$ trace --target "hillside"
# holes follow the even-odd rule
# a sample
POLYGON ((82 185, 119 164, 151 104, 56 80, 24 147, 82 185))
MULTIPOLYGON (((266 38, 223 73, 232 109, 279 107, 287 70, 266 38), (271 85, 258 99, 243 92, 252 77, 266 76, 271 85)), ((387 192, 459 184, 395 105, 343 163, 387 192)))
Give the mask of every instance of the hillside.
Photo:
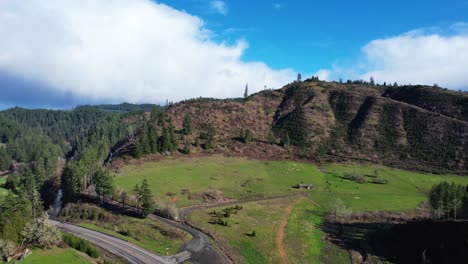
POLYGON ((390 165, 416 169, 446 169, 465 173, 468 168, 468 124, 467 119, 468 97, 466 93, 455 92, 437 88, 418 86, 391 87, 319 82, 296 82, 277 90, 266 90, 250 96, 243 102, 231 100, 190 100, 170 106, 166 111, 177 129, 182 128, 183 118, 187 113, 192 117, 194 134, 188 138, 194 141, 197 136, 206 129, 207 124, 213 124, 217 132, 216 137, 217 143, 214 151, 232 155, 242 155, 263 158, 304 158, 319 161, 337 161, 356 160, 378 162, 390 165), (241 130, 252 130, 254 141, 249 144, 243 144, 239 139, 241 130), (291 145, 288 149, 281 146, 286 139, 290 139, 291 145))

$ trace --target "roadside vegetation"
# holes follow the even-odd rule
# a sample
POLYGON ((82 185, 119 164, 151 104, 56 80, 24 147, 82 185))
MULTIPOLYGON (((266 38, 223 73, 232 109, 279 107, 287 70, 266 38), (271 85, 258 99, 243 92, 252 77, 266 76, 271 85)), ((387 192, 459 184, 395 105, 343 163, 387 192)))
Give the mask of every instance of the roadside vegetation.
POLYGON ((183 243, 191 239, 190 235, 161 222, 154 221, 150 219, 143 219, 122 215, 114 214, 92 204, 69 204, 62 210, 61 219, 77 224, 81 226, 107 234, 130 242, 145 249, 162 255, 171 254, 175 254, 183 243))

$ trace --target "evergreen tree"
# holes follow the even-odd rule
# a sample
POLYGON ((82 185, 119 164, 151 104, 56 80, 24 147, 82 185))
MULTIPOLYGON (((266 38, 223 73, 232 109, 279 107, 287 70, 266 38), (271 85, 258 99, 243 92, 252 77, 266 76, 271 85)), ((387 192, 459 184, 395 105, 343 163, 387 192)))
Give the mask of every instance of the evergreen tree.
POLYGON ((185 141, 184 142, 184 148, 182 149, 182 153, 186 154, 190 154, 190 150, 189 146, 190 148, 190 144, 187 140, 185 141))
POLYGON ((371 75, 369 84, 373 86, 375 85, 375 82, 373 76, 372 77, 371 75))
POLYGON ((248 93, 248 84, 246 84, 244 94, 244 98, 247 98, 249 94, 248 93))
POLYGON ((140 188, 140 193, 142 209, 142 214, 145 218, 148 214, 150 214, 153 207, 153 202, 152 198, 153 198, 151 191, 151 189, 149 187, 148 181, 145 179, 144 179, 140 188))
POLYGON ((46 176, 45 161, 43 157, 39 157, 36 161, 34 167, 34 173, 36 176, 37 181, 38 183, 42 183, 46 178, 46 176))
POLYGON ((113 179, 109 172, 101 169, 97 171, 94 173, 92 181, 95 186, 95 190, 99 197, 106 196, 110 195, 112 192, 114 187, 113 186, 113 179))
POLYGON ((140 141, 141 143, 142 152, 144 155, 152 153, 151 152, 151 147, 149 138, 148 131, 147 123, 145 122, 143 127, 142 129, 142 133, 140 141))
POLYGON ((0 171, 4 171, 8 170, 11 164, 11 158, 8 154, 6 148, 2 146, 0 146, 0 171))
POLYGON ((63 200, 67 202, 74 200, 78 193, 82 191, 86 187, 84 187, 82 179, 84 174, 84 170, 78 162, 70 162, 65 168, 62 174, 62 180, 63 200))
POLYGON ((297 82, 302 82, 302 77, 301 73, 298 73, 297 80, 297 82))
POLYGON ((134 145, 134 147, 133 156, 137 159, 139 159, 143 157, 144 153, 143 143, 139 140, 137 140, 134 145))
POLYGON ((192 121, 191 116, 187 113, 184 118, 183 123, 183 134, 186 135, 191 135, 192 133, 192 121))
POLYGON ((178 146, 177 139, 175 133, 175 127, 172 122, 172 119, 170 119, 169 122, 168 134, 169 138, 169 151, 172 152, 176 150, 177 150, 178 146))
POLYGON ((150 124, 148 133, 150 145, 151 151, 152 154, 156 154, 158 151, 158 134, 156 129, 152 124, 151 126, 150 124))

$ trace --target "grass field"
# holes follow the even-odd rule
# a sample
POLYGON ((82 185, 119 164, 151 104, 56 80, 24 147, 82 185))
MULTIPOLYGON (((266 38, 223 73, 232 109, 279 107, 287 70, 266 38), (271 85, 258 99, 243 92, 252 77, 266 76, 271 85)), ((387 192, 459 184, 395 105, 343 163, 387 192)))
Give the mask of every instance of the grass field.
POLYGON ((291 162, 267 162, 235 158, 226 158, 218 156, 213 157, 192 159, 164 160, 160 162, 126 166, 117 176, 115 180, 117 185, 131 192, 136 183, 147 179, 156 198, 175 201, 179 207, 202 203, 202 200, 189 200, 187 195, 182 193, 184 189, 192 193, 202 193, 208 190, 220 190, 224 192, 225 197, 236 199, 240 198, 281 194, 289 193, 291 186, 301 182, 320 182, 323 176, 315 166, 308 164, 302 164, 291 162))
MULTIPOLYGON (((278 226, 284 216, 283 212, 287 206, 293 202, 297 197, 284 198, 258 202, 243 203, 243 209, 227 218, 222 219, 227 221, 229 226, 222 226, 209 223, 213 216, 209 214, 214 209, 208 209, 197 211, 189 216, 189 220, 196 224, 206 232, 213 234, 223 239, 233 251, 236 257, 236 262, 241 263, 280 263, 280 258, 277 248, 276 238, 278 226), (248 236, 254 231, 257 233, 254 237, 248 236)), ((226 207, 220 207, 219 210, 226 207)))
MULTIPOLYGON (((349 262, 349 257, 345 251, 335 245, 323 240, 324 233, 320 228, 323 215, 329 211, 335 199, 339 198, 355 212, 376 210, 412 212, 422 202, 427 201, 427 193, 434 184, 445 181, 468 184, 468 176, 444 175, 436 175, 390 168, 376 165, 332 164, 318 166, 311 164, 288 161, 273 161, 269 162, 250 160, 239 158, 226 158, 217 156, 213 157, 179 160, 165 160, 161 162, 127 166, 116 178, 117 185, 131 191, 135 183, 147 178, 154 193, 157 198, 169 199, 168 192, 173 192, 172 198, 180 207, 204 202, 200 200, 189 200, 187 195, 182 194, 183 188, 193 193, 201 193, 208 190, 220 190, 224 192, 225 197, 234 199, 301 192, 307 194, 307 199, 302 200, 293 210, 289 217, 283 241, 290 263, 345 263, 349 262), (342 178, 344 174, 354 172, 367 178, 367 183, 359 183, 342 178), (306 191, 300 191, 290 187, 301 182, 313 184, 314 189, 306 191), (377 169, 380 177, 389 181, 385 184, 376 184, 371 182, 377 169)), ((196 211, 189 217, 193 223, 209 232, 215 232, 217 238, 226 241, 240 263, 280 263, 275 239, 278 223, 284 215, 284 209, 295 197, 259 202, 244 203, 244 212, 231 216, 228 220, 231 227, 209 224, 210 216, 208 212, 213 209, 196 211), (250 237, 244 234, 257 230, 257 237, 250 237)))
POLYGON ((289 216, 284 239, 284 243, 287 255, 291 263, 318 263, 321 250, 322 250, 323 244, 321 239, 322 233, 318 226, 323 222, 317 211, 317 206, 311 204, 310 200, 304 199, 298 204, 297 204, 289 216))
POLYGON ((19 263, 24 264, 45 264, 43 263, 52 264, 65 264, 63 263, 72 264, 84 264, 93 263, 90 258, 79 252, 75 250, 70 248, 64 249, 56 247, 47 251, 43 251, 38 249, 34 249, 32 254, 19 263))

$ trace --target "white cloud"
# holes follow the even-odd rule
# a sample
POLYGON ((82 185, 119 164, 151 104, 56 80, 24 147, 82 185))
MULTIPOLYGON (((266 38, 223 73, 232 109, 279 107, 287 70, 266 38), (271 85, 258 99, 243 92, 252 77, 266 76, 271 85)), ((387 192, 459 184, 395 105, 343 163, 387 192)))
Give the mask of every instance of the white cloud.
POLYGON ((322 69, 318 71, 312 76, 316 76, 321 80, 328 81, 332 80, 330 79, 331 71, 329 70, 322 69))
POLYGON ((248 45, 242 40, 233 45, 215 43, 211 38, 212 33, 204 28, 203 21, 199 18, 164 5, 155 3, 149 0, 80 0, 43 1, 39 0, 0 1, 0 71, 43 83, 52 91, 63 94, 68 93, 93 100, 141 102, 160 102, 166 99, 177 100, 201 96, 220 97, 233 97, 242 95, 243 89, 247 81, 252 92, 262 89, 266 85, 270 87, 279 87, 295 78, 295 72, 291 70, 274 70, 261 62, 242 62, 241 57, 248 45))
POLYGON ((466 71, 468 67, 468 35, 448 36, 443 36, 436 34, 427 35, 416 33, 410 33, 391 38, 375 40, 366 45, 363 50, 371 69, 362 76, 366 78, 373 75, 376 80, 385 81, 397 81, 401 83, 424 84, 430 84, 437 83, 442 86, 456 89, 468 87, 468 75, 466 71))
MULTIPOLYGON (((414 30, 407 33, 397 36, 384 39, 378 39, 370 42, 362 48, 363 61, 356 62, 354 66, 348 67, 338 66, 334 65, 330 75, 333 78, 343 77, 353 79, 363 79, 368 80, 372 75, 376 81, 381 83, 385 82, 397 82, 401 84, 424 84, 431 85, 435 83, 451 89, 468 89, 468 75, 466 71, 468 68, 468 34, 462 32, 458 30, 456 35, 451 35, 445 36, 439 33, 431 33, 426 30, 414 30)), ((459 29, 466 24, 458 23, 451 27, 459 29)))
POLYGON ((224 1, 218 0, 213 0, 215 1, 211 1, 210 4, 212 10, 222 15, 227 15, 228 11, 229 11, 227 5, 224 1))

